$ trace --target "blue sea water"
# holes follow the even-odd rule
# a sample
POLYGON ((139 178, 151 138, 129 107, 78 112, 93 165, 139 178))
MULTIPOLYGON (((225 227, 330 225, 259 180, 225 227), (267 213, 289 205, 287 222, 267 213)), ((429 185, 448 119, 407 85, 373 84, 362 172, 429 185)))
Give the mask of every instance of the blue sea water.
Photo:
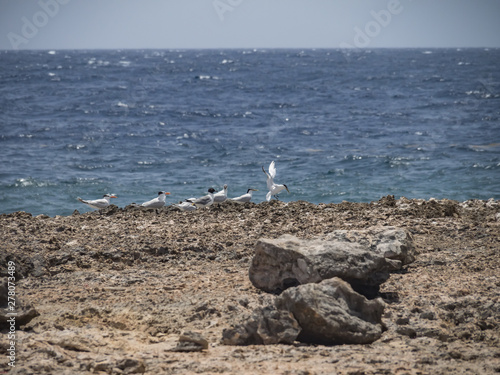
POLYGON ((254 202, 264 201, 266 192, 266 179, 260 168, 276 160, 278 182, 287 184, 291 192, 279 195, 283 201, 303 200, 315 203, 327 203, 344 201, 369 202, 390 194, 412 198, 448 198, 458 200, 500 198, 500 49, 376 49, 368 50, 174 50, 0 51, 0 214, 22 210, 33 214, 70 215, 76 208, 81 212, 90 210, 75 198, 96 199, 109 192, 119 196, 112 202, 122 207, 134 202, 140 203, 155 197, 159 190, 170 191, 167 204, 203 194, 210 186, 219 190, 227 182, 230 196, 242 195, 249 187, 259 189, 254 195, 254 202))

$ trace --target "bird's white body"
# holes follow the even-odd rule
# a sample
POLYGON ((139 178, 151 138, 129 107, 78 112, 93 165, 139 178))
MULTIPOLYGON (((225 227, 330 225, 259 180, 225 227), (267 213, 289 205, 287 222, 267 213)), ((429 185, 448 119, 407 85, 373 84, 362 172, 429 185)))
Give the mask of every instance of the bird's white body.
POLYGON ((232 198, 229 199, 237 203, 243 204, 251 201, 253 191, 258 191, 255 189, 248 189, 246 194, 244 194, 238 197, 232 198))
POLYGON ((193 211, 197 209, 197 207, 192 203, 196 200, 194 197, 183 202, 178 203, 173 205, 178 208, 182 211, 193 211))
POLYGON ((220 203, 224 202, 227 198, 227 185, 224 185, 224 186, 223 190, 220 191, 215 194, 214 195, 214 203, 220 203))
POLYGON ((171 193, 160 191, 162 192, 159 192, 157 197, 149 201, 145 202, 141 204, 142 207, 153 208, 160 208, 164 206, 165 205, 166 195, 168 195, 171 193))
POLYGON ((208 191, 208 195, 206 195, 193 201, 192 205, 194 205, 198 208, 208 207, 212 205, 214 201, 214 196, 215 190, 211 187, 208 191))
POLYGON ((117 198, 116 196, 109 194, 105 194, 102 199, 90 200, 83 200, 83 199, 79 197, 76 199, 94 209, 98 209, 99 210, 108 207, 110 204, 110 198, 117 198))
POLYGON ((266 175, 267 177, 267 187, 269 191, 266 195, 266 199, 268 202, 270 201, 272 196, 277 196, 277 194, 286 189, 288 193, 289 191, 286 185, 282 184, 277 184, 273 181, 276 176, 276 170, 275 163, 273 160, 270 164, 269 169, 269 173, 265 171, 264 167, 262 167, 262 169, 266 175))

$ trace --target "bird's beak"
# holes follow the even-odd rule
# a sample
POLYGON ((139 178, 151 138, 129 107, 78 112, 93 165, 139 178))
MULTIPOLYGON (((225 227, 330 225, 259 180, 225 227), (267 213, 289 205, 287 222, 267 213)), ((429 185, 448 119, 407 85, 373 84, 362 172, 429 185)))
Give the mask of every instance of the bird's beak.
POLYGON ((117 198, 117 196, 113 195, 111 195, 110 198, 117 198))
POLYGON ((163 193, 166 195, 170 195, 170 193, 168 192, 163 193))

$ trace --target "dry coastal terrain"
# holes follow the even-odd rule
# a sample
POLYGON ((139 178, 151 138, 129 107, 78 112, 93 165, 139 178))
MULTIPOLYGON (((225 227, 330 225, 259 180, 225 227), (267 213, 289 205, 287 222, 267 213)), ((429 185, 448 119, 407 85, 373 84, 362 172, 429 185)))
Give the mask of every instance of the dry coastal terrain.
POLYGON ((276 202, 238 205, 230 202, 191 212, 181 212, 171 207, 156 209, 111 206, 102 211, 61 217, 34 216, 23 212, 0 215, 0 277, 8 277, 8 261, 15 263, 17 310, 33 312, 16 331, 15 367, 9 366, 8 326, 2 326, 0 346, 0 373, 23 374, 265 374, 500 374, 500 201, 412 200, 388 196, 371 203, 312 204, 305 202, 276 202), (382 319, 386 329, 380 339, 368 345, 340 345, 332 346, 308 344, 231 346, 221 344, 222 332, 261 306, 271 303, 275 297, 254 287, 247 276, 257 240, 291 234, 302 239, 311 239, 339 229, 363 229, 374 226, 395 226, 407 230, 413 239, 417 254, 415 261, 392 275, 381 287, 380 296, 386 304, 382 319), (181 335, 188 331, 197 333, 208 341, 208 348, 197 352, 176 350, 181 335))

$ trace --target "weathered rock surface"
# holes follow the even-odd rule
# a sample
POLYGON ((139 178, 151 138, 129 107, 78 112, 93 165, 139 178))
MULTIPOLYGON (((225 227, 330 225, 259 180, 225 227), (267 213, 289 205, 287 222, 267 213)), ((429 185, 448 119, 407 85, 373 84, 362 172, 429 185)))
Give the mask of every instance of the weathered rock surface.
POLYGON ((15 293, 15 282, 12 296, 13 300, 8 298, 9 296, 8 279, 5 278, 0 281, 0 330, 10 328, 10 324, 9 320, 14 316, 10 314, 15 313, 14 320, 15 318, 15 327, 19 328, 19 326, 27 324, 33 319, 39 315, 35 308, 31 304, 22 302, 18 299, 15 293), (15 303, 9 305, 9 301, 15 303))
POLYGON ((276 306, 280 309, 290 311, 298 322, 302 330, 298 338, 301 341, 318 344, 367 344, 373 342, 381 337, 383 329, 381 318, 384 310, 384 303, 380 298, 369 300, 354 291, 348 283, 338 278, 331 278, 316 284, 308 284, 287 289, 276 299, 276 306))
POLYGON ((369 249, 374 252, 382 255, 388 259, 400 261, 403 266, 412 263, 415 259, 415 248, 412 237, 408 231, 401 228, 390 226, 377 226, 368 228, 364 230, 336 230, 326 235, 324 239, 330 241, 334 240, 346 242, 357 243, 369 249))
MULTIPOLYGON (((385 198, 371 203, 312 204, 304 202, 278 202, 238 205, 226 202, 219 207, 183 213, 168 207, 157 210, 125 209, 53 217, 35 216, 21 212, 0 216, 0 277, 7 277, 7 261, 16 263, 16 294, 19 300, 32 304, 40 314, 16 331, 16 367, 12 370, 5 355, 0 355, 0 373, 73 375, 77 374, 143 372, 147 374, 332 374, 430 374, 491 375, 500 373, 500 278, 498 272, 500 268, 500 201, 463 201, 385 198), (277 297, 254 287, 249 280, 248 271, 257 240, 264 237, 273 239, 288 233, 304 240, 324 237, 335 231, 365 230, 375 226, 397 226, 410 233, 418 256, 414 262, 406 265, 380 286, 380 294, 386 304, 382 320, 387 329, 378 340, 369 345, 265 345, 231 346, 220 343, 223 330, 238 324, 255 310, 272 304, 277 297), (198 332, 210 343, 209 349, 198 352, 172 352, 184 331, 198 332)), ((0 354, 9 350, 6 339, 0 339, 0 354)))
POLYGON ((373 296, 378 290, 379 286, 389 277, 389 272, 399 270, 404 265, 414 260, 414 252, 411 238, 406 231, 392 227, 388 228, 380 227, 369 229, 365 231, 336 231, 322 238, 304 240, 290 235, 284 235, 277 239, 262 239, 258 241, 249 271, 249 277, 254 286, 267 292, 278 293, 292 286, 316 282, 335 277, 339 277, 348 282, 358 291, 364 294, 373 296))
POLYGON ((208 349, 209 345, 208 342, 200 333, 196 332, 187 331, 180 335, 178 345, 171 351, 180 352, 193 352, 200 351, 208 349))
POLYGON ((232 328, 223 330, 222 342, 226 345, 255 345, 266 344, 264 345, 283 343, 288 344, 292 344, 300 333, 300 327, 290 312, 276 309, 272 306, 267 306, 253 312, 249 317, 245 318, 245 321, 232 328))

